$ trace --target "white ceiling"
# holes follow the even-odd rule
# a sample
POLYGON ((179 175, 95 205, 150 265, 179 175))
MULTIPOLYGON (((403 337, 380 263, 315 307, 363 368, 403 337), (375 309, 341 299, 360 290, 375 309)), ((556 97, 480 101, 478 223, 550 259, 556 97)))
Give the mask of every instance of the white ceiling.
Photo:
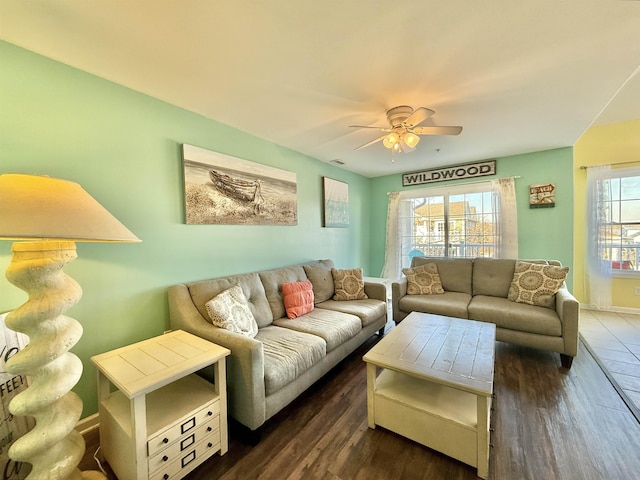
POLYGON ((640 118, 640 74, 629 80, 640 64, 640 0, 394 0, 257 0, 245 2, 214 0, 115 1, 57 0, 0 0, 0 38, 9 42, 324 161, 342 160, 345 169, 371 177, 573 145, 592 123, 609 123, 640 118), (385 109, 401 104, 430 107, 437 113, 423 125, 463 125, 460 137, 424 137, 414 152, 397 155, 393 164, 390 152, 379 143, 357 152, 353 149, 377 137, 377 131, 348 128, 352 124, 385 125, 385 109), (617 99, 612 99, 628 80, 617 99))

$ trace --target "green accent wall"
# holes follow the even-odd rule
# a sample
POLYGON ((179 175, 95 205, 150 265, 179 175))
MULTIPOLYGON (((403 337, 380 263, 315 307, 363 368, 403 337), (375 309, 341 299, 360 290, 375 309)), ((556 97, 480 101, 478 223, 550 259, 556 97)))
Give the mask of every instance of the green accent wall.
MULTIPOLYGON (((469 180, 467 183, 513 176, 520 176, 515 181, 518 210, 518 230, 519 258, 528 258, 557 259, 564 265, 573 266, 573 148, 563 148, 499 158, 496 165, 496 175, 469 180), (529 185, 554 183, 556 187, 556 204, 554 208, 529 209, 529 185)), ((372 239, 370 264, 372 275, 379 275, 383 268, 386 230, 387 192, 402 191, 402 174, 375 178, 371 180, 372 188, 371 202, 372 210, 371 232, 372 239)), ((434 189, 449 184, 461 185, 466 181, 448 181, 431 184, 434 189)), ((572 289, 573 279, 571 271, 566 282, 572 289)), ((425 188, 424 185, 405 189, 425 188)), ((425 169, 431 168, 425 164, 425 169)))
MULTIPOLYGON (((97 412, 96 375, 90 356, 160 334, 169 328, 166 292, 171 284, 289 265, 313 259, 330 258, 341 268, 363 267, 368 274, 370 180, 314 159, 41 56, 4 42, 0 42, 0 171, 41 174, 76 181, 144 242, 140 244, 101 244, 77 243, 78 259, 67 266, 64 271, 78 281, 84 292, 82 300, 67 312, 84 326, 84 336, 73 349, 83 362, 85 371, 75 390, 85 401, 83 417, 97 412), (298 226, 263 226, 185 225, 181 146, 183 142, 297 173, 298 226), (322 179, 325 175, 349 183, 350 206, 350 228, 322 228, 322 179)), ((3 278, 9 262, 11 242, 0 240, 0 312, 11 310, 26 301, 26 294, 3 278)))

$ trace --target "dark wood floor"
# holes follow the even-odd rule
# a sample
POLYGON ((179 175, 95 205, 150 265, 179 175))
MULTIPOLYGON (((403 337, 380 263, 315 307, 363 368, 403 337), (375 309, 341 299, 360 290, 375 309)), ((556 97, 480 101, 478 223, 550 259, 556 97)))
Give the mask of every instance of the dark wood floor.
MULTIPOLYGON (((496 353, 495 391, 490 458, 490 478, 496 480, 628 480, 640 478, 640 426, 583 344, 570 372, 561 369, 558 354, 498 343, 496 353)), ((365 363, 360 359, 376 340, 372 338, 350 357, 265 425, 261 443, 254 448, 241 440, 237 429, 231 428, 229 452, 222 457, 215 455, 188 476, 190 480, 310 479, 337 480, 363 479, 454 480, 477 479, 475 469, 380 428, 372 430, 367 427, 365 363)), ((94 434, 89 439, 83 469, 96 468, 91 458, 97 442, 94 434)))

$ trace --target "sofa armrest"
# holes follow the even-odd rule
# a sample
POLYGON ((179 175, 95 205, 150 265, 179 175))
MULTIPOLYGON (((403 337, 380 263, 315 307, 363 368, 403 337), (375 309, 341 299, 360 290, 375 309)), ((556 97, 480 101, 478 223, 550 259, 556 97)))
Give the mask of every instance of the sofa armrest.
POLYGON ((241 423, 253 430, 260 426, 266 420, 265 388, 264 381, 264 352, 262 342, 215 326, 204 319, 193 303, 187 287, 183 283, 169 287, 169 304, 170 324, 173 329, 181 329, 229 349, 231 353, 227 360, 227 382, 229 398, 229 410, 233 417, 241 423))
POLYGON ((396 324, 400 322, 406 315, 405 313, 400 311, 399 304, 400 299, 407 294, 407 281, 406 277, 403 277, 392 283, 392 305, 393 319, 396 324))
POLYGON ((385 284, 377 282, 373 283, 364 281, 364 289, 365 293, 369 298, 374 299, 380 300, 386 303, 387 299, 387 288, 385 284))
POLYGON ((562 326, 562 334, 565 346, 565 354, 571 356, 576 356, 578 351, 579 327, 579 303, 576 298, 572 295, 566 287, 562 287, 556 294, 556 311, 560 319, 562 326))

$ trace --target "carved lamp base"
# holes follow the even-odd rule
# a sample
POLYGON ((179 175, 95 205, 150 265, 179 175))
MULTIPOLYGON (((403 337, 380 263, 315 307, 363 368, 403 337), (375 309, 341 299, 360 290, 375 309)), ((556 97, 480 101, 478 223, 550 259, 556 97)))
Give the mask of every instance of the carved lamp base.
POLYGON ((32 469, 27 479, 94 480, 106 478, 99 472, 80 472, 77 467, 84 454, 85 444, 82 435, 74 429, 82 412, 82 400, 71 390, 79 380, 83 369, 80 359, 69 351, 82 336, 82 326, 74 319, 63 314, 82 297, 82 291, 77 282, 63 272, 63 267, 77 257, 75 243, 70 241, 15 242, 12 247, 12 260, 6 272, 7 279, 28 294, 29 300, 6 317, 7 328, 26 334, 30 340, 28 345, 6 362, 7 371, 15 375, 27 375, 30 379, 30 386, 11 401, 9 409, 12 414, 35 417, 36 425, 32 430, 17 440, 9 449, 9 456, 13 461, 31 463, 32 469))

